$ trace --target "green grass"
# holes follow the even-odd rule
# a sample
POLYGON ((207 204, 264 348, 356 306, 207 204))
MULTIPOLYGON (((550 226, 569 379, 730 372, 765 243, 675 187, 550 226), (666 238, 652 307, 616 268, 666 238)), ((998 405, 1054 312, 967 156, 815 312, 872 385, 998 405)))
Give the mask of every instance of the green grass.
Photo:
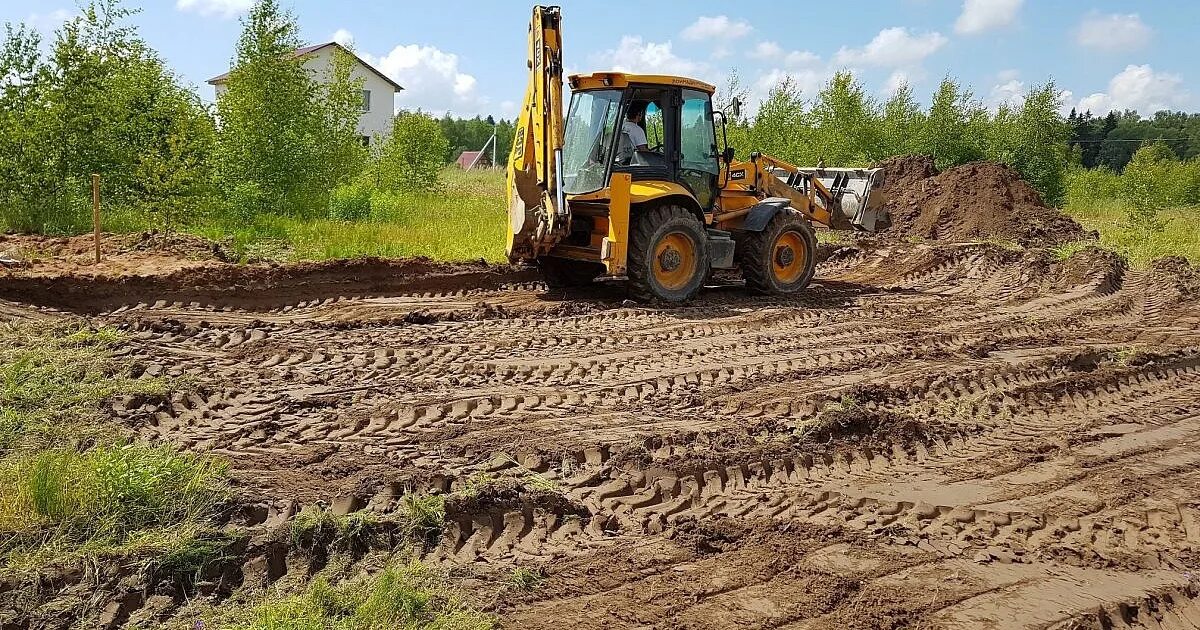
POLYGON ((163 395, 170 385, 161 379, 133 379, 132 364, 112 355, 123 339, 113 329, 93 329, 76 323, 56 325, 17 323, 0 326, 0 489, 0 569, 31 568, 68 557, 124 553, 163 553, 187 544, 227 495, 224 461, 183 453, 169 446, 151 446, 130 441, 126 431, 106 421, 100 406, 117 394, 163 395))
POLYGON ((138 379, 131 376, 129 365, 113 358, 112 353, 122 341, 121 335, 113 329, 94 329, 75 323, 55 325, 0 323, 0 456, 12 451, 54 447, 69 447, 113 435, 113 428, 97 421, 97 411, 101 402, 117 394, 162 395, 167 389, 165 381, 155 378, 138 379))
POLYGON ((249 630, 386 630, 397 629, 488 630, 494 627, 494 619, 469 607, 458 592, 451 587, 446 573, 411 559, 400 559, 392 562, 377 574, 332 584, 319 575, 301 594, 268 600, 252 608, 226 627, 249 630))
POLYGON ((215 223, 192 226, 184 230, 215 240, 231 239, 235 253, 242 257, 284 260, 317 260, 371 256, 390 257, 425 256, 438 260, 485 260, 496 262, 504 259, 505 229, 507 207, 503 173, 499 171, 462 171, 449 167, 443 174, 444 188, 438 192, 402 193, 374 192, 369 218, 355 221, 341 221, 324 218, 309 219, 270 215, 258 216, 248 224, 215 223))
POLYGON ((329 510, 311 504, 302 509, 291 521, 289 532, 292 546, 309 552, 319 546, 332 544, 339 548, 365 549, 370 546, 377 532, 378 520, 372 513, 360 511, 340 516, 329 510))
POLYGON ((539 572, 523 567, 518 567, 513 569, 509 577, 508 584, 511 588, 520 591, 531 591, 538 587, 544 579, 544 576, 539 572))
MULTIPOLYGON (((1193 207, 1175 208, 1161 212, 1159 216, 1167 221, 1165 229, 1157 233, 1130 229, 1127 224, 1124 202, 1115 200, 1070 202, 1065 210, 1088 230, 1097 230, 1100 234, 1100 245, 1124 255, 1135 267, 1143 267, 1156 258, 1171 255, 1183 256, 1193 264, 1200 264, 1200 208, 1193 207)), ((1060 255, 1071 253, 1068 249, 1059 251, 1060 255)))

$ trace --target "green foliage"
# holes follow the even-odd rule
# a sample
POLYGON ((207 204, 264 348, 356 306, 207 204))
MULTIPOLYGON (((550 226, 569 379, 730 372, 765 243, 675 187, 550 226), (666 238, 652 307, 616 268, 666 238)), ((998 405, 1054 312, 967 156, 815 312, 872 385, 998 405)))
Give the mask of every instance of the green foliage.
POLYGON ((439 260, 486 260, 496 262, 504 260, 505 224, 504 174, 500 171, 478 170, 466 172, 451 167, 443 169, 441 192, 375 191, 371 193, 371 214, 366 220, 349 222, 325 218, 313 219, 266 214, 237 219, 230 217, 191 229, 202 236, 216 240, 231 240, 233 250, 241 257, 262 257, 275 260, 317 260, 371 256, 426 256, 439 260))
MULTIPOLYGON (((444 163, 454 162, 463 151, 480 151, 494 132, 496 133, 496 159, 499 165, 503 165, 512 147, 515 130, 513 121, 495 120, 491 115, 484 118, 477 116, 471 119, 458 119, 446 114, 438 122, 442 132, 448 142, 444 163)), ((485 154, 485 161, 491 161, 491 146, 485 154)))
POLYGON ((222 124, 217 135, 217 168, 233 214, 242 217, 271 212, 301 217, 326 208, 330 191, 357 176, 367 159, 356 130, 361 100, 361 80, 350 78, 351 60, 341 52, 337 54, 326 81, 316 81, 303 66, 307 59, 292 54, 301 44, 296 17, 280 9, 277 0, 258 0, 243 22, 243 30, 238 43, 234 65, 228 76, 225 91, 217 98, 217 111, 222 124))
POLYGON ((0 465, 0 478, 16 491, 0 508, 0 533, 16 547, 42 543, 47 537, 79 543, 99 540, 117 544, 124 542, 131 533, 153 527, 164 527, 197 520, 208 514, 225 495, 225 464, 217 460, 181 453, 168 446, 152 447, 134 444, 100 446, 85 452, 55 449, 7 458, 0 465))
POLYGON ((136 11, 122 7, 118 0, 92 0, 58 30, 48 55, 42 56, 39 36, 31 28, 8 26, 0 59, 0 75, 19 79, 5 88, 0 99, 0 203, 6 210, 0 218, 0 228, 58 233, 76 232, 90 225, 90 173, 100 173, 106 208, 140 208, 159 225, 171 227, 210 190, 209 171, 205 168, 211 148, 213 121, 199 101, 147 46, 127 22, 136 11), (158 204, 164 200, 189 199, 194 203, 174 203, 162 209, 158 204))
POLYGON ((358 221, 370 217, 372 192, 367 187, 357 183, 341 185, 332 191, 329 202, 329 219, 343 221, 358 221))
POLYGON ((1190 160, 1200 156, 1200 115, 1181 112, 1159 111, 1150 116, 1144 117, 1133 111, 1111 112, 1105 116, 1097 118, 1090 112, 1079 113, 1073 109, 1067 119, 1072 129, 1071 143, 1080 164, 1086 168, 1105 167, 1118 172, 1123 170, 1141 146, 1161 140, 1179 159, 1190 160))
POLYGON ((934 94, 925 122, 916 134, 918 152, 934 157, 937 167, 943 169, 967 162, 982 159, 986 156, 984 141, 985 136, 980 133, 986 125, 987 113, 970 90, 965 89, 952 79, 948 78, 943 80, 934 94))
MULTIPOLYGON (((1087 229, 1099 231, 1101 246, 1124 255, 1134 266, 1145 267, 1155 258, 1171 255, 1183 256, 1195 264, 1200 264, 1200 216, 1194 207, 1180 207, 1157 210, 1155 216, 1166 223, 1166 229, 1157 232, 1131 229, 1129 202, 1115 198, 1103 199, 1075 198, 1071 195, 1065 210, 1087 229)), ((1072 178, 1081 171, 1072 171, 1072 178)))
POLYGON ((419 112, 402 112, 395 117, 391 136, 383 143, 372 166, 372 178, 378 189, 386 191, 437 191, 439 184, 439 178, 448 148, 448 142, 438 122, 419 112))
POLYGON ((382 630, 403 629, 488 630, 494 627, 494 619, 467 606, 458 592, 450 586, 446 574, 414 560, 395 560, 375 576, 355 579, 332 585, 323 577, 315 578, 301 595, 266 602, 249 611, 245 619, 231 625, 239 629, 306 630, 382 630))
POLYGON ((1087 227, 1100 230, 1103 243, 1120 251, 1136 262, 1144 262, 1157 255, 1180 254, 1195 260, 1200 250, 1197 245, 1198 234, 1195 208, 1200 207, 1200 157, 1181 162, 1170 147, 1164 144, 1150 144, 1138 150, 1122 173, 1118 174, 1104 167, 1094 169, 1072 168, 1067 175, 1068 210, 1087 227))

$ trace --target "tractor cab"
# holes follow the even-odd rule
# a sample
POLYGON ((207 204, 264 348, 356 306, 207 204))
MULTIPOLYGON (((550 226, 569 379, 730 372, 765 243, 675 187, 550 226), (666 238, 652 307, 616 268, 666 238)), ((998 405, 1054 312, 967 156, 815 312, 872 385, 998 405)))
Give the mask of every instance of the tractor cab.
POLYGON ((572 95, 564 126, 562 164, 563 190, 568 196, 589 195, 606 187, 613 173, 628 173, 633 182, 669 183, 679 187, 679 192, 689 197, 700 212, 709 212, 717 199, 720 168, 711 97, 714 87, 705 83, 681 77, 615 73, 570 76, 572 95), (643 144, 633 147, 630 137, 646 140, 643 144))

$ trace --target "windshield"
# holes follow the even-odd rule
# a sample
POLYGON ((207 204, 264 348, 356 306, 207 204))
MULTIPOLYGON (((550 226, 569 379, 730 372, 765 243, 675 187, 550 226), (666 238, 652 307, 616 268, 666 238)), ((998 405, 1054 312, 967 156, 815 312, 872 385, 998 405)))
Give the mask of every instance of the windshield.
POLYGON ((576 194, 596 191, 604 186, 621 96, 621 90, 598 90, 574 93, 565 125, 562 171, 565 193, 576 194))

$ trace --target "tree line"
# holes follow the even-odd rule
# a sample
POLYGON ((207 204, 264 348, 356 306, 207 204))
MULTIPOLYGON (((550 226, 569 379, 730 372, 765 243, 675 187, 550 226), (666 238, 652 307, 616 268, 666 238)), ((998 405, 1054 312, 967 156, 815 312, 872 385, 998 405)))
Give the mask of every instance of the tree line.
POLYGON ((1161 111, 1146 119, 1135 111, 1111 112, 1101 117, 1094 117, 1090 111, 1079 113, 1073 108, 1066 119, 1072 130, 1070 142, 1074 160, 1086 168, 1104 167, 1116 172, 1123 171, 1140 148, 1149 144, 1160 144, 1169 149, 1171 158, 1189 160, 1200 156, 1200 114, 1179 112, 1161 111))
MULTIPOLYGON (((1061 203, 1065 190, 1071 129, 1059 112, 1058 91, 1052 82, 1031 89, 1020 106, 1003 105, 991 111, 971 91, 948 77, 933 92, 928 108, 920 106, 910 86, 902 86, 885 100, 876 99, 850 72, 839 72, 812 98, 807 100, 793 82, 786 79, 771 90, 752 120, 733 119, 729 129, 730 144, 744 156, 749 150, 765 152, 797 164, 866 166, 892 156, 912 154, 933 155, 939 170, 974 160, 994 160, 1013 166, 1051 203, 1061 203)), ((726 106, 735 97, 744 98, 746 91, 741 88, 735 75, 718 99, 718 106, 726 106)))

